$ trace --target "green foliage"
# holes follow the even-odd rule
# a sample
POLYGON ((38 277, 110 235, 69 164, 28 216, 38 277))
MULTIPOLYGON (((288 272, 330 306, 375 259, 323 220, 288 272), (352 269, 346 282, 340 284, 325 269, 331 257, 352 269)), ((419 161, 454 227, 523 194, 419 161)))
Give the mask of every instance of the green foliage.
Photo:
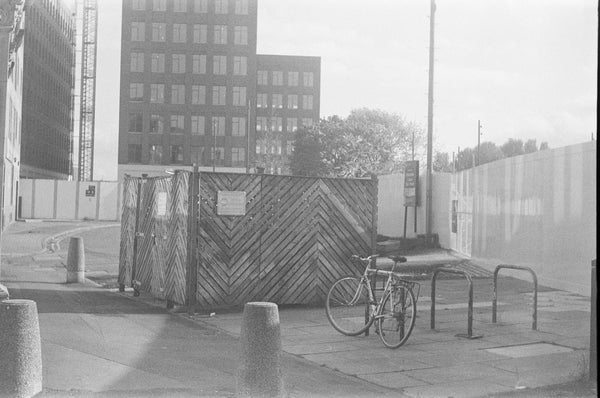
POLYGON ((515 139, 511 138, 506 143, 501 146, 501 149, 505 157, 511 157, 524 154, 525 153, 523 141, 519 139, 515 139))
POLYGON ((435 172, 453 172, 451 162, 448 153, 436 152, 433 159, 432 170, 435 172))

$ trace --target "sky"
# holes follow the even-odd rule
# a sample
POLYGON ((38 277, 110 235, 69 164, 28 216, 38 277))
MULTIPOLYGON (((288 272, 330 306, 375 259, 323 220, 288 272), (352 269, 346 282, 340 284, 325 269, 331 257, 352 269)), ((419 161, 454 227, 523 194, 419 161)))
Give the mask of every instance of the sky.
MULTIPOLYGON (((435 14, 433 144, 435 150, 449 153, 477 145, 477 123, 481 120, 481 141, 491 141, 500 146, 510 138, 547 142, 552 149, 596 139, 598 2, 591 0, 438 0, 435 14)), ((430 0, 258 0, 258 54, 308 55, 321 57, 321 118, 336 115, 345 117, 354 109, 365 107, 396 113, 427 131, 430 0)), ((121 0, 99 0, 95 150, 94 178, 98 180, 116 180, 117 174, 118 124, 121 16, 121 0)))

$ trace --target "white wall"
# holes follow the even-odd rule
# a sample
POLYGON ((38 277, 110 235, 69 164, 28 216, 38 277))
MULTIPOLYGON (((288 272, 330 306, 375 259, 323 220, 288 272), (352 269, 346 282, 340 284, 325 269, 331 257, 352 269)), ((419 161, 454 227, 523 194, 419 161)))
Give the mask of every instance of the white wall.
POLYGON ((48 219, 81 220, 85 219, 96 220, 119 220, 121 215, 121 185, 117 182, 95 181, 87 182, 56 180, 32 179, 21 179, 19 193, 21 200, 21 218, 28 219, 48 219), (90 187, 94 188, 93 193, 90 187))

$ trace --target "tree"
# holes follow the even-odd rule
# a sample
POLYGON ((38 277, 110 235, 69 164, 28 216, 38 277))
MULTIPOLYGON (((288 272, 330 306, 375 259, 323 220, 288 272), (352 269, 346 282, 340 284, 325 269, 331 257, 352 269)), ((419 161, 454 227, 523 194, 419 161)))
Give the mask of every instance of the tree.
POLYGON ((504 158, 504 155, 501 149, 497 145, 492 142, 487 141, 480 144, 479 152, 480 160, 479 164, 483 164, 487 163, 504 158))
POLYGON ((538 151, 536 139, 530 139, 526 141, 524 145, 524 152, 527 153, 531 153, 536 152, 538 151))
POLYGON ((511 138, 506 143, 501 146, 501 149, 505 157, 510 157, 525 154, 523 141, 519 139, 515 139, 511 138))
POLYGON ((393 172, 402 169, 403 161, 410 159, 413 132, 416 141, 424 132, 412 124, 405 121, 401 116, 383 111, 363 108, 352 111, 346 119, 334 116, 323 119, 316 125, 314 130, 307 132, 311 138, 299 136, 300 140, 295 143, 293 173, 304 173, 309 168, 300 166, 310 162, 299 157, 316 152, 315 145, 320 146, 318 163, 324 167, 320 166, 310 172, 318 171, 323 175, 341 177, 364 177, 374 174, 381 174, 393 172))
POLYGON ((468 169, 474 167, 476 163, 476 151, 471 148, 466 148, 460 151, 457 155, 455 160, 456 164, 456 170, 458 171, 468 169))
POLYGON ((541 152, 541 150, 545 150, 549 149, 549 146, 547 142, 541 142, 539 149, 541 152))
POLYGON ((322 176, 327 174, 326 167, 321 155, 321 144, 319 136, 319 131, 317 127, 303 127, 296 131, 294 142, 294 148, 290 160, 290 168, 293 175, 312 176, 322 176))
POLYGON ((448 153, 435 152, 434 159, 433 158, 432 169, 435 172, 452 172, 453 170, 449 157, 448 153))

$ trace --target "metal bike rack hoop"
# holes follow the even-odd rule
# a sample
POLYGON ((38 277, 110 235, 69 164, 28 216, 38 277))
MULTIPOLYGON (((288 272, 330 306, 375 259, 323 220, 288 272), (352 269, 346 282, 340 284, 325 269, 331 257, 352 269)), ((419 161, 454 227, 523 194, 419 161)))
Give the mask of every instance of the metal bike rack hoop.
POLYGON ((478 335, 474 336, 472 327, 473 321, 473 284, 471 276, 464 271, 450 268, 442 268, 435 269, 433 273, 431 285, 431 319, 430 328, 435 330, 435 302, 436 280, 439 273, 449 273, 463 275, 467 279, 469 292, 468 293, 468 317, 467 334, 458 334, 455 336, 471 339, 475 339, 483 337, 482 335, 478 335))
POLYGON ((506 269, 521 270, 528 271, 532 275, 534 287, 533 298, 533 311, 532 330, 537 330, 537 309, 538 287, 538 283, 536 274, 531 268, 523 266, 509 265, 505 264, 501 264, 496 267, 494 272, 493 283, 493 289, 492 312, 492 323, 496 323, 497 319, 497 277, 500 269, 506 269))

